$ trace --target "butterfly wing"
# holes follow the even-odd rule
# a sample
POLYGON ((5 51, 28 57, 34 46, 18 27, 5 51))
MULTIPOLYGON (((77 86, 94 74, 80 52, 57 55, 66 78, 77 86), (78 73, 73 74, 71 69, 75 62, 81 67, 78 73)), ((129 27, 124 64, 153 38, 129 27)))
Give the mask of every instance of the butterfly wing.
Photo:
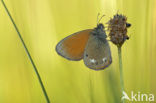
POLYGON ((84 50, 89 38, 90 34, 90 32, 93 30, 91 29, 86 29, 88 30, 84 30, 73 34, 67 37, 62 40, 57 44, 56 49, 57 53, 62 56, 69 60, 76 60, 74 61, 81 60, 83 58, 84 50))
POLYGON ((90 36, 90 37, 86 46, 84 54, 84 62, 86 66, 90 68, 95 70, 99 70, 103 69, 107 67, 111 64, 112 61, 110 49, 108 42, 105 38, 98 38, 97 36, 91 35, 90 36))

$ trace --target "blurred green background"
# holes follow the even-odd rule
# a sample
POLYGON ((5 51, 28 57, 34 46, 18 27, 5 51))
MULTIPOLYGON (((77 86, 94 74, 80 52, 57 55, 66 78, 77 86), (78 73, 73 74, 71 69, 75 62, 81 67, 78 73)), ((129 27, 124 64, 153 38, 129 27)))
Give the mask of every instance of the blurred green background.
MULTIPOLYGON (((36 65, 44 83, 50 99, 54 103, 120 103, 120 86, 117 49, 112 43, 110 43, 113 60, 111 66, 104 70, 98 71, 91 70, 84 65, 83 61, 73 62, 75 61, 69 61, 57 55, 55 51, 55 47, 58 42, 65 37, 75 32, 86 29, 93 28, 96 26, 97 14, 99 13, 107 15, 100 21, 105 24, 111 17, 118 12, 128 16, 128 22, 133 25, 128 30, 128 35, 130 35, 130 40, 126 41, 122 48, 123 54, 123 66, 125 89, 129 96, 131 91, 145 93, 156 94, 156 17, 156 0, 4 0, 13 17, 23 37, 36 65)), ((2 3, 0 3, 0 103, 44 103, 46 102, 39 83, 31 64, 12 24, 4 9, 2 3)))

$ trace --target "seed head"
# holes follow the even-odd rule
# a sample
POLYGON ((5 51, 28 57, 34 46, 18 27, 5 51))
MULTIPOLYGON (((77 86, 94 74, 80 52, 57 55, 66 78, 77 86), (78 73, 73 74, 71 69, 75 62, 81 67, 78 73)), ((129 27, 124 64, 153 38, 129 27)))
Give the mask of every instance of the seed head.
POLYGON ((108 25, 109 36, 111 41, 116 45, 119 47, 121 47, 125 41, 129 39, 128 35, 127 34, 127 28, 131 26, 131 24, 127 23, 127 17, 121 14, 119 15, 120 14, 115 14, 117 15, 113 15, 115 16, 109 20, 108 25))

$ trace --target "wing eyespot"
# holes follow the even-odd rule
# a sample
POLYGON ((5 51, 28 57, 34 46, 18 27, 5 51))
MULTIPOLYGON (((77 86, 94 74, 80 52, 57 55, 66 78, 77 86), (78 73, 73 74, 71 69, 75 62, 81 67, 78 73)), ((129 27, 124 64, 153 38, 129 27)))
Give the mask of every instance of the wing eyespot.
POLYGON ((106 57, 101 60, 105 63, 107 62, 107 58, 106 57))

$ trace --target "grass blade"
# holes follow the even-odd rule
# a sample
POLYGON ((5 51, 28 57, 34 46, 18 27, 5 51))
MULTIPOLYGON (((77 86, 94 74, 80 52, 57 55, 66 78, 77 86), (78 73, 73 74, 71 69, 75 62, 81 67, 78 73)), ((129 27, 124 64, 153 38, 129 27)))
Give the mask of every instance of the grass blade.
POLYGON ((40 84, 43 92, 46 99, 47 103, 50 103, 50 100, 48 96, 45 88, 39 73, 35 64, 34 63, 34 62, 30 54, 28 49, 27 48, 25 43, 20 33, 18 28, 15 23, 10 13, 5 4, 3 0, 1 0, 2 3, 11 21, 12 22, 15 29, 19 37, 26 52, 30 61, 31 61, 31 63, 33 66, 34 70, 36 74, 40 84))

